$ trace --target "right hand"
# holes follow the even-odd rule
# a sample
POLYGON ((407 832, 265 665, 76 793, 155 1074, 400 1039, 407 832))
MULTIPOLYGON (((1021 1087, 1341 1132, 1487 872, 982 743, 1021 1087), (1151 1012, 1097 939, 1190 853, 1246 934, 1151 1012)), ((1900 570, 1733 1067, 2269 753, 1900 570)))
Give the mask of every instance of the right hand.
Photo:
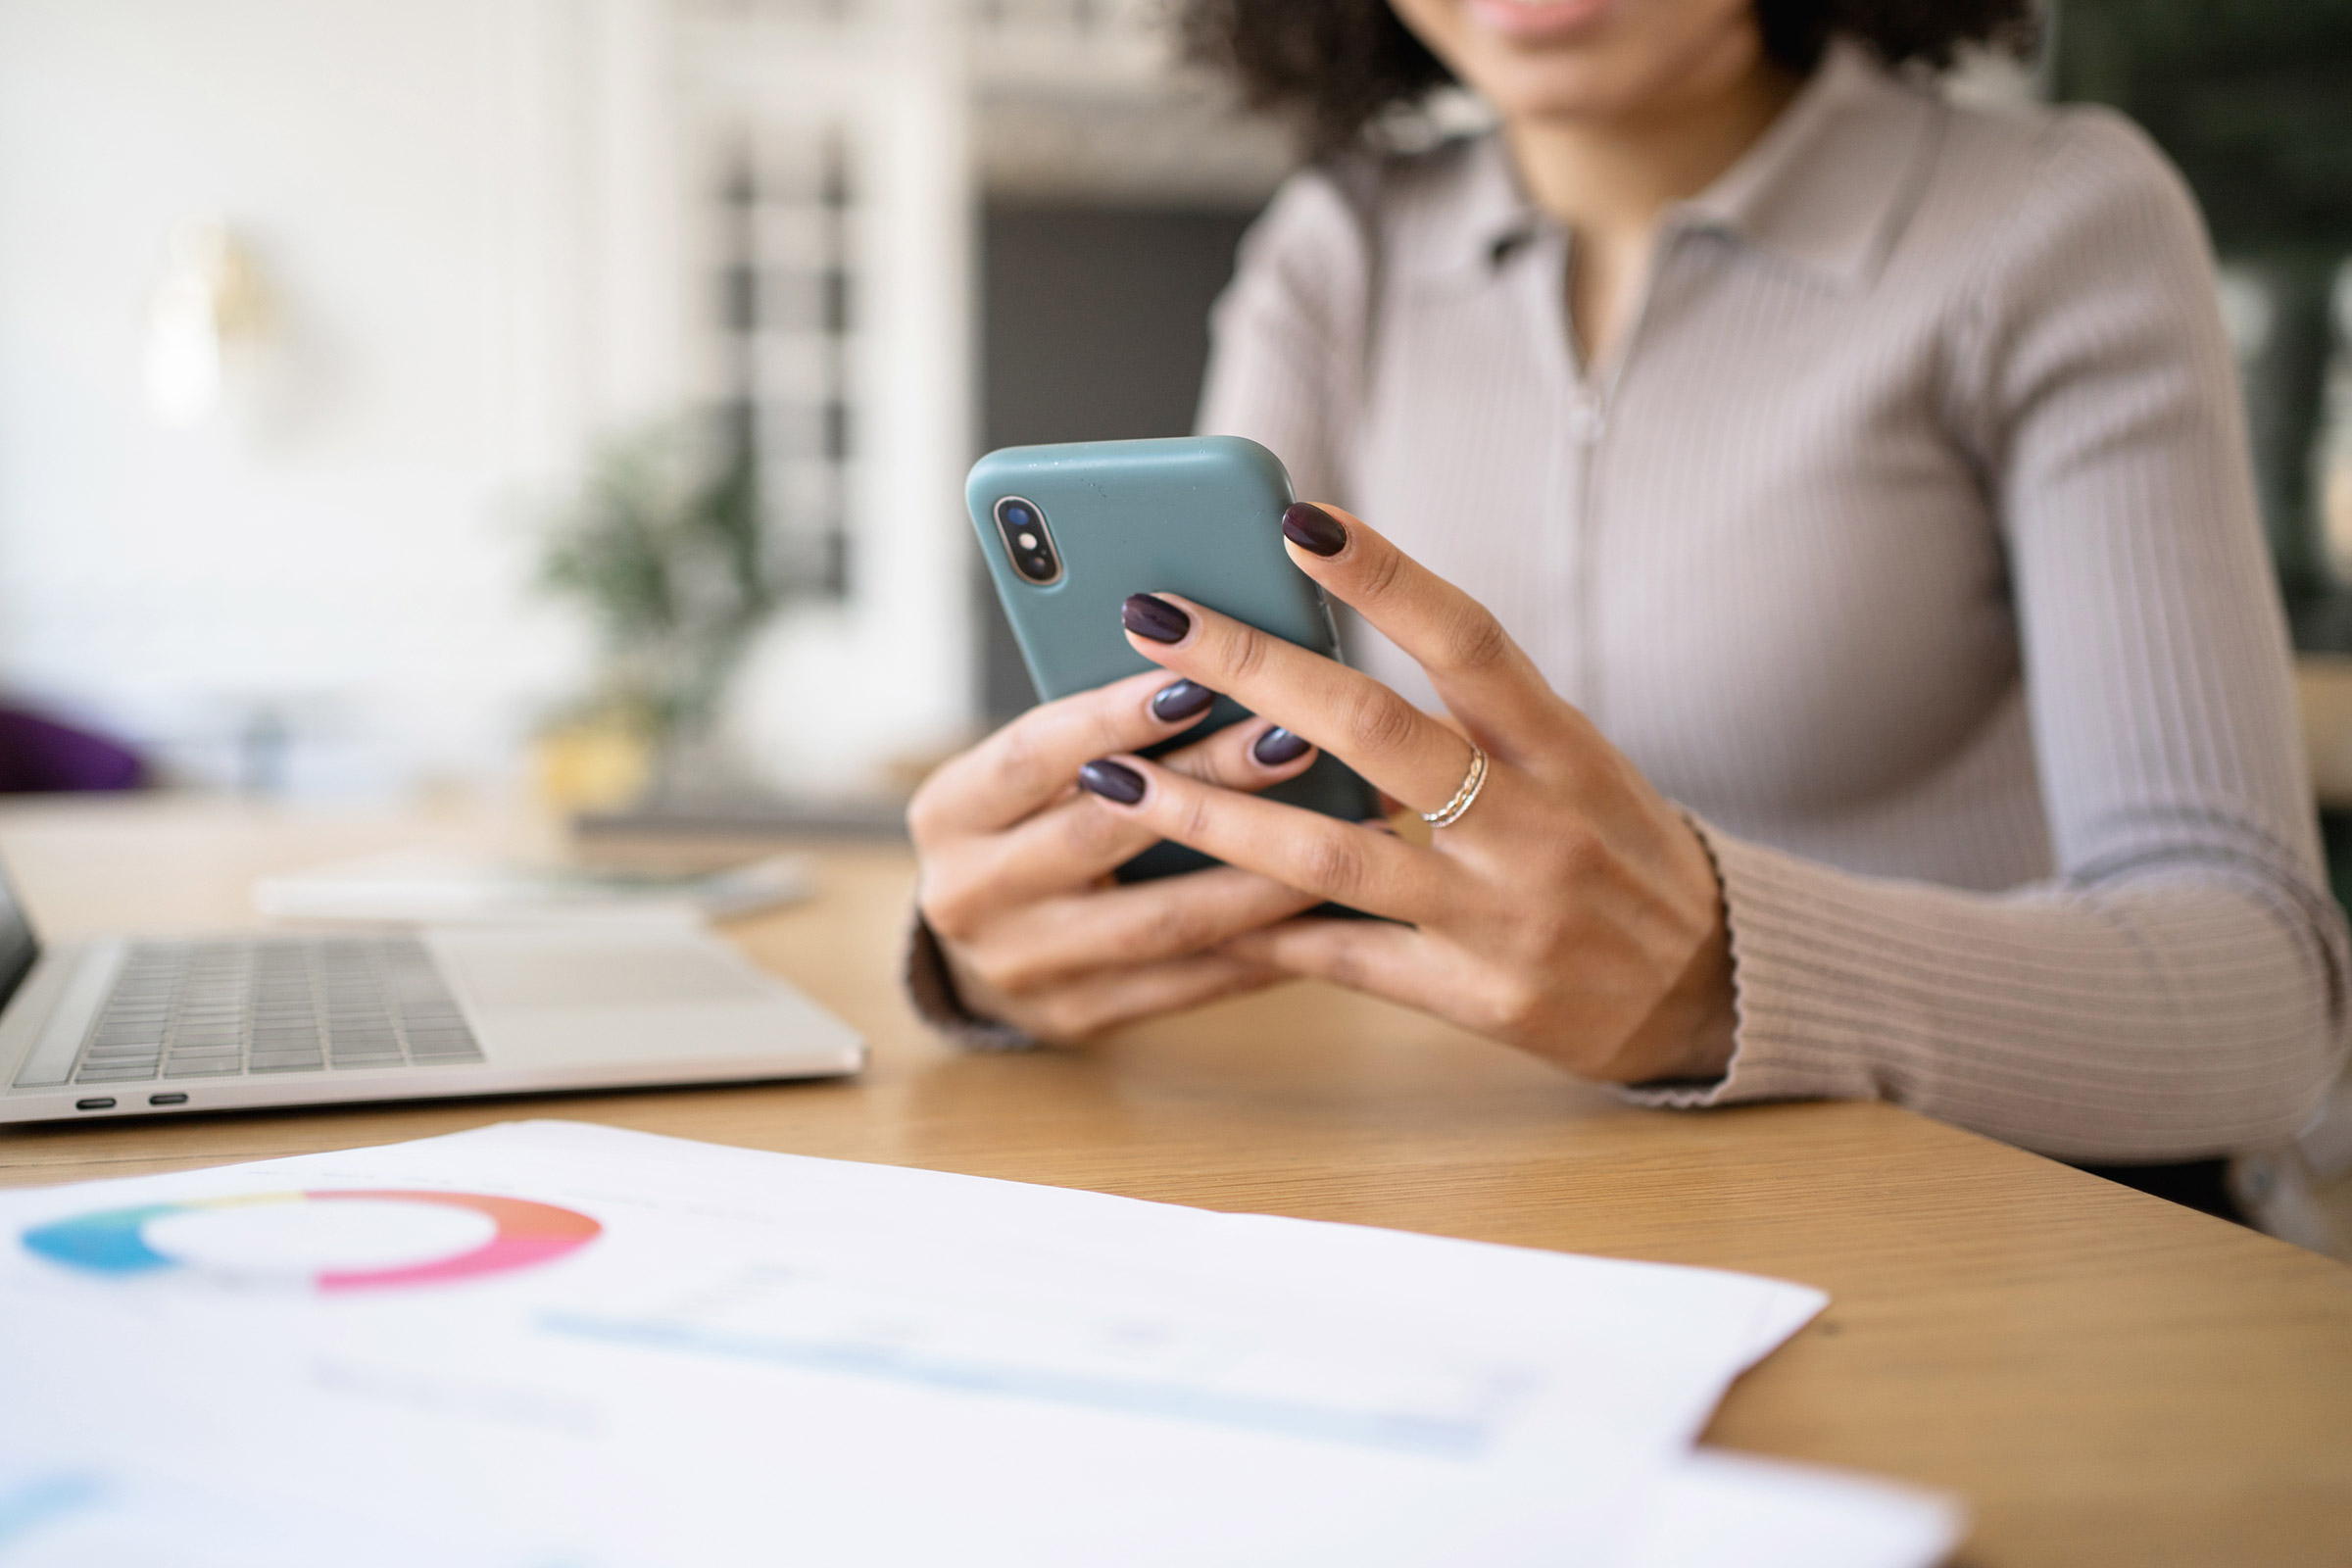
MULTIPOLYGON (((918 906, 945 955, 959 998, 968 1010, 1054 1043, 1081 1040, 1142 1016, 1185 1007, 1289 978, 1265 962, 1213 951, 1228 939, 1298 914, 1318 901, 1256 873, 1225 866, 1122 886, 1109 873, 1157 839, 1074 782, 1088 761, 1156 744, 1198 722, 1205 704, 1173 719, 1160 717, 1152 702, 1178 684, 1163 671, 1153 671, 1040 706, 936 769, 911 800, 907 821, 920 865, 918 906)), ((1252 754, 1275 724, 1252 717, 1159 759, 1169 768, 1235 790, 1254 791, 1303 772, 1316 757, 1312 748, 1270 767, 1252 754)))

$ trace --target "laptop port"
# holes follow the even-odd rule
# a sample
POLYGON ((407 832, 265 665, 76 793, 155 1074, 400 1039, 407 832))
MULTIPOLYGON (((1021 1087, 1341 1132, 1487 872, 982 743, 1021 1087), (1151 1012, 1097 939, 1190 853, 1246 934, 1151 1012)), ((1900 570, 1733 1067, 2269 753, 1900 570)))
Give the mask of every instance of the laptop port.
POLYGON ((188 1095, 183 1092, 152 1094, 148 1098, 148 1104, 155 1106, 165 1106, 184 1104, 188 1100, 188 1095))
POLYGON ((108 1109, 116 1107, 117 1102, 114 1097, 98 1097, 79 1100, 76 1103, 76 1110, 88 1111, 108 1109))

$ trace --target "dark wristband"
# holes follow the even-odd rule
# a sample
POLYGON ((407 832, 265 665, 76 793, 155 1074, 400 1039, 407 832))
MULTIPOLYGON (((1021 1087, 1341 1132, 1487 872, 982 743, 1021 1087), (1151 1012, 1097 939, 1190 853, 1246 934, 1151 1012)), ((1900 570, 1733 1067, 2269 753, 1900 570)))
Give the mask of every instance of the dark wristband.
POLYGON ((967 1048, 988 1051, 1032 1050, 1039 1042, 1018 1027, 972 1012, 957 995, 946 956, 934 933, 919 911, 915 913, 907 947, 904 977, 906 993, 918 1016, 934 1030, 967 1048))

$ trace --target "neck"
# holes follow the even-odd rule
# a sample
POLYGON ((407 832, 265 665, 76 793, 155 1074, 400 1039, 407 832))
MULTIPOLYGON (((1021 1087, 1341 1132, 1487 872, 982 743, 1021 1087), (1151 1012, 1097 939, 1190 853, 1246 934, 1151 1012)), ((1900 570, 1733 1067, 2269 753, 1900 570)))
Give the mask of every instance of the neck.
POLYGON ((1759 56, 1743 69, 1690 72, 1685 78, 1690 85, 1668 102, 1611 116, 1531 116, 1506 119, 1504 133, 1522 181, 1536 204, 1574 232, 1592 240, 1623 240, 1645 234, 1666 206, 1704 190, 1756 142, 1800 87, 1797 79, 1759 56))

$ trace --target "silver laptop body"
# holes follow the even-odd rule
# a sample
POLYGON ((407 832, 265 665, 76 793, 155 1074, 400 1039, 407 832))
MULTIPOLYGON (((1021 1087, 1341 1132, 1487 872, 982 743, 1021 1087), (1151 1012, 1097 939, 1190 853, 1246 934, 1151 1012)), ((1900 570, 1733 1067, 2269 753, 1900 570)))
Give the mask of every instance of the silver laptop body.
POLYGON ((44 949, 3 877, 0 884, 0 1123, 369 1101, 833 1076, 860 1069, 865 1047, 857 1032, 716 939, 693 928, 658 925, 265 932, 171 938, 112 937, 44 949))

